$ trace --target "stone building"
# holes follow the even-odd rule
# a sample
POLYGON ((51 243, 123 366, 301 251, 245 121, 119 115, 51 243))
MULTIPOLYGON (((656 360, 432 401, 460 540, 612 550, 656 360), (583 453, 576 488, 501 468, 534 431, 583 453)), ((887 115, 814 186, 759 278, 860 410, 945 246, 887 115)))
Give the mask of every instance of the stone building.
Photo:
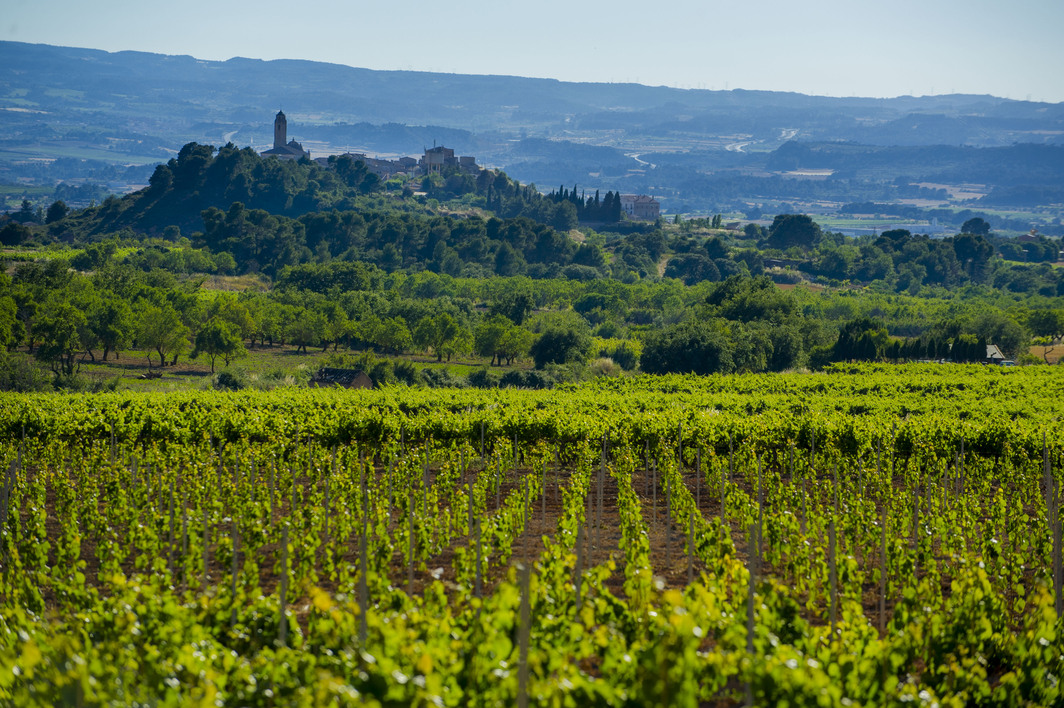
POLYGON ((443 146, 435 146, 431 148, 426 148, 419 164, 424 174, 439 173, 450 167, 457 168, 475 175, 480 169, 476 163, 475 157, 469 156, 455 156, 454 150, 443 146))
POLYGON ((628 218, 633 219, 655 221, 660 215, 660 205, 658 201, 647 195, 638 195, 626 194, 620 196, 622 208, 628 218))
POLYGON ((301 144, 294 140, 287 142, 287 120, 283 111, 279 111, 275 117, 274 126, 274 141, 272 149, 259 153, 263 157, 275 157, 288 160, 298 160, 304 157, 310 158, 310 153, 304 150, 301 144))

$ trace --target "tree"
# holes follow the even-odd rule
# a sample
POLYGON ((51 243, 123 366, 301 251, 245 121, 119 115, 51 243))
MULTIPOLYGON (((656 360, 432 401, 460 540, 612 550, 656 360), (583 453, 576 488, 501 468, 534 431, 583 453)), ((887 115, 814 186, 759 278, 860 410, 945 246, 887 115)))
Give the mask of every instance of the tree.
POLYGON ((501 315, 494 315, 477 326, 474 332, 474 350, 479 356, 491 356, 491 365, 502 365, 504 358, 508 364, 528 350, 532 336, 530 332, 514 324, 508 319, 501 315))
POLYGON ((17 306, 15 301, 12 297, 5 295, 0 297, 0 347, 7 349, 16 345, 21 331, 21 326, 17 318, 17 306))
POLYGON ((22 224, 34 222, 38 221, 37 216, 37 211, 28 199, 23 199, 21 203, 19 211, 14 214, 12 218, 22 224))
POLYGON ((160 306, 148 304, 145 308, 140 317, 137 329, 137 344, 147 349, 149 368, 151 367, 151 350, 158 352, 160 359, 160 366, 165 366, 167 354, 173 354, 175 362, 177 356, 188 350, 190 330, 182 321, 176 309, 167 302, 160 306))
POLYGON ((515 288, 511 286, 506 291, 495 298, 491 305, 490 314, 504 316, 516 325, 522 325, 535 308, 535 301, 530 290, 523 288, 515 288))
POLYGON ((210 361, 211 372, 214 372, 216 359, 221 356, 227 367, 232 360, 247 353, 242 341, 241 336, 235 326, 220 317, 213 317, 197 334, 195 340, 195 347, 190 355, 195 358, 201 353, 206 354, 210 361))
POLYGON ((35 355, 38 360, 50 363, 53 372, 57 375, 73 376, 77 367, 77 357, 84 349, 80 333, 86 326, 86 318, 83 312, 72 305, 63 302, 50 304, 35 325, 35 332, 40 342, 35 355))
POLYGON ((856 361, 875 361, 882 355, 889 342, 889 338, 886 329, 879 323, 867 317, 852 320, 844 324, 840 331, 833 352, 835 361, 858 360, 856 361))
POLYGON ((1043 308, 1033 310, 1028 313, 1026 322, 1027 326, 1036 337, 1047 337, 1054 340, 1064 336, 1064 310, 1043 308))
POLYGON ((1043 359, 1049 364, 1048 355, 1055 350, 1057 341, 1064 335, 1064 310, 1044 309, 1037 309, 1030 312, 1027 318, 1027 327, 1036 337, 1035 343, 1043 345, 1043 359))
POLYGON ((733 324, 730 328, 731 350, 734 369, 737 372, 761 372, 769 368, 773 355, 773 343, 764 328, 753 325, 745 326, 741 324, 733 324))
POLYGON ((15 221, 11 221, 0 230, 0 244, 7 246, 17 246, 30 239, 33 235, 31 230, 22 224, 15 221))
POLYGON ((1029 334, 1026 329, 1002 312, 994 310, 990 310, 982 313, 976 318, 973 329, 977 336, 988 343, 997 345, 1006 355, 1013 356, 1026 349, 1029 343, 1029 334))
POLYGON ((505 358, 508 366, 512 364, 514 360, 528 353, 533 339, 533 334, 526 329, 515 325, 508 328, 504 335, 498 344, 498 349, 497 354, 500 358, 500 365, 502 359, 505 358))
POLYGON ((134 334, 133 314, 127 301, 113 297, 95 299, 87 312, 88 324, 95 345, 103 348, 103 360, 106 361, 110 352, 114 351, 117 359, 119 350, 128 346, 134 334))
POLYGON ((455 353, 464 330, 458 322, 447 312, 440 312, 433 316, 422 318, 417 324, 413 333, 414 343, 419 346, 432 349, 436 355, 438 362, 442 362, 445 356, 450 361, 451 355, 455 353))
POLYGON ((792 294, 779 288, 766 276, 759 276, 752 278, 740 275, 733 275, 722 282, 707 298, 707 303, 717 307, 720 316, 726 319, 747 322, 758 320, 770 320, 776 322, 781 322, 790 318, 797 313, 797 302, 792 294))
POLYGON ((982 235, 965 232, 953 238, 953 247, 957 258, 973 280, 983 281, 990 258, 995 253, 992 244, 982 235))
POLYGON ((697 253, 676 255, 669 260, 664 273, 665 277, 682 279, 686 285, 692 285, 704 281, 720 281, 720 273, 715 263, 705 255, 697 253))
POLYGON ((591 346, 591 337, 586 326, 581 327, 573 323, 563 323, 548 327, 531 346, 529 352, 533 358, 537 369, 542 369, 547 363, 564 364, 586 360, 591 346))
POLYGON ((963 223, 961 229, 961 234, 984 235, 988 235, 990 231, 990 224, 983 219, 978 217, 973 217, 963 223))
POLYGON ((775 217, 769 229, 766 246, 784 250, 796 246, 802 248, 811 248, 819 239, 821 235, 821 229, 808 215, 800 214, 782 214, 775 217))
POLYGON ((236 297, 226 295, 216 298, 213 303, 213 316, 220 318, 232 325, 239 337, 251 341, 258 327, 247 305, 236 297))
POLYGON ((713 322, 691 321, 667 327, 649 336, 644 346, 641 361, 643 371, 653 374, 680 373, 709 374, 730 372, 734 369, 731 348, 719 325, 713 322))
POLYGON ((325 331, 327 323, 323 315, 313 310, 303 308, 296 317, 289 322, 286 333, 289 339, 297 348, 297 352, 307 353, 307 346, 317 345, 325 331))
POLYGON ((70 210, 66 203, 61 200, 57 200, 51 204, 46 213, 46 223, 51 224, 61 220, 69 214, 70 210))
POLYGON ((413 345, 413 337, 403 317, 398 316, 382 320, 375 333, 374 344, 387 352, 399 354, 409 350, 413 345))

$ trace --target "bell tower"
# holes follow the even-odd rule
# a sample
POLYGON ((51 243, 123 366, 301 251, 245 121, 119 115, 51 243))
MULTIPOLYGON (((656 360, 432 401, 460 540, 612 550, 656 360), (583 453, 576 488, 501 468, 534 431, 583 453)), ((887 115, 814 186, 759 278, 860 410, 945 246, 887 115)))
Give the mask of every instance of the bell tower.
POLYGON ((283 111, 279 111, 275 117, 274 128, 274 141, 273 148, 277 149, 285 146, 287 142, 287 124, 286 117, 283 111))

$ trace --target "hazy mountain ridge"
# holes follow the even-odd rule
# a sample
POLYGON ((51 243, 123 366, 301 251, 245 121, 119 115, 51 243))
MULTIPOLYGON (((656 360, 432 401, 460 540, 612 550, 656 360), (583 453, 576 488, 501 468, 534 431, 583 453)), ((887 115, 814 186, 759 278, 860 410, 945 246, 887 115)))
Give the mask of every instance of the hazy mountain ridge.
MULTIPOLYGON (((649 192, 661 197, 666 208, 684 203, 698 209, 733 208, 753 196, 738 194, 721 204, 721 196, 735 190, 701 191, 707 177, 718 182, 737 170, 747 175, 817 166, 829 154, 842 163, 851 143, 871 147, 859 152, 865 168, 827 166, 863 180, 816 187, 819 197, 837 200, 885 199, 881 185, 933 177, 986 182, 985 189, 1020 188, 1028 202, 1038 189, 1064 187, 1064 176, 1045 164, 1057 161, 1064 141, 1064 104, 1033 103, 975 95, 889 98, 829 98, 782 92, 688 90, 631 84, 571 83, 549 79, 373 70, 299 60, 266 61, 242 58, 218 61, 136 52, 115 52, 0 41, 0 179, 42 173, 21 164, 35 157, 74 157, 108 162, 147 163, 169 159, 186 142, 267 146, 272 140, 272 116, 280 107, 289 116, 289 137, 302 141, 315 153, 345 150, 416 155, 433 143, 443 144, 540 186, 580 183, 581 187, 649 192), (999 158, 989 152, 974 160, 980 169, 970 175, 952 168, 958 160, 935 169, 946 147, 1009 149, 1020 143, 1036 146, 1011 153, 1021 161, 1003 174, 983 167, 999 158), (797 154, 817 158, 811 163, 793 162, 797 154)), ((800 200, 812 188, 776 181, 757 198, 800 200)))
MULTIPOLYGON (((1027 103, 984 96, 961 95, 881 99, 816 97, 792 93, 756 91, 699 91, 629 84, 571 83, 550 79, 369 70, 319 62, 236 58, 221 62, 138 52, 117 52, 0 42, 0 89, 5 93, 0 103, 8 106, 14 91, 28 91, 27 99, 46 109, 62 105, 98 106, 105 112, 144 114, 157 100, 179 109, 170 119, 232 123, 262 123, 262 134, 268 133, 270 113, 279 107, 308 125, 337 121, 378 123, 433 124, 470 130, 515 130, 524 122, 549 121, 561 128, 569 118, 590 128, 604 124, 630 129, 655 127, 685 111, 693 111, 691 120, 716 129, 773 129, 779 125, 827 134, 829 126, 842 124, 866 125, 868 131, 921 114, 985 124, 982 142, 969 142, 976 146, 995 144, 999 137, 989 132, 1042 131, 1044 141, 1064 141, 1061 135, 1046 135, 1046 131, 1064 131, 1064 105, 1027 103), (65 89, 76 95, 47 96, 65 89)), ((827 139, 852 139, 836 133, 827 139)))

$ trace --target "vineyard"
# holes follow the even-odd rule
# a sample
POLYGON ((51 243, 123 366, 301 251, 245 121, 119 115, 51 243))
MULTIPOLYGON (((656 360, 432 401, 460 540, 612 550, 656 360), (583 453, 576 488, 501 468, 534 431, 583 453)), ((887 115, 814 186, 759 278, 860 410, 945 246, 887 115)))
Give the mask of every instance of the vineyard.
POLYGON ((1050 705, 1063 703, 1064 652, 1059 482, 1064 456, 1064 377, 1050 367, 837 366, 827 374, 609 379, 550 391, 383 389, 170 394, 3 395, 0 403, 0 705, 730 706, 743 705, 1050 705))

